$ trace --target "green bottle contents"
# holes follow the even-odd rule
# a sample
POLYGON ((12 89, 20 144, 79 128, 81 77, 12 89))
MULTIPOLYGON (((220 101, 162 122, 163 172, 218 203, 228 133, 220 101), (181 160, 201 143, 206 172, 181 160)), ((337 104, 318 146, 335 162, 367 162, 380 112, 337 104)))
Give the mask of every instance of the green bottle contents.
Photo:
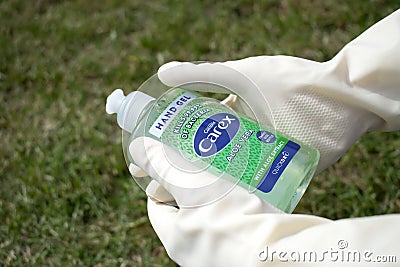
MULTIPOLYGON (((180 152, 183 157, 194 164, 206 166, 208 171, 218 176, 222 173, 232 181, 254 193, 259 197, 283 211, 289 213, 293 211, 308 185, 318 164, 319 152, 315 149, 259 126, 255 121, 237 113, 217 100, 202 96, 192 91, 188 91, 180 88, 175 88, 169 90, 157 99, 151 97, 141 92, 135 91, 125 97, 119 88, 107 98, 107 110, 108 114, 117 113, 118 124, 132 135, 129 142, 140 136, 146 136, 156 139, 180 152)), ((130 155, 125 155, 131 160, 130 155)))

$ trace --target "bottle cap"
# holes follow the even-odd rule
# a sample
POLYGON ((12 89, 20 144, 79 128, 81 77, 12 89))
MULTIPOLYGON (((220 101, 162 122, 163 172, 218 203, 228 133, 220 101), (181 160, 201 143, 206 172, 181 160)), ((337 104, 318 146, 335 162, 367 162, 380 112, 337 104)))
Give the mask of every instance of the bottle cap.
POLYGON ((116 89, 107 97, 106 104, 106 113, 111 114, 117 113, 117 121, 119 126, 130 133, 132 132, 138 121, 140 115, 145 107, 151 102, 156 99, 146 94, 138 91, 131 92, 126 97, 121 89, 116 89))

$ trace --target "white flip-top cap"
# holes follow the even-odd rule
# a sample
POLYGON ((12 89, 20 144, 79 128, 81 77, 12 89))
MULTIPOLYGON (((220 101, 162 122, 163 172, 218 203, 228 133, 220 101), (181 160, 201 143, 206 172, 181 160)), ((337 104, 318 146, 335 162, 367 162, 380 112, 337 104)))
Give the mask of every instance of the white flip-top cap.
POLYGON ((123 129, 131 133, 138 121, 140 115, 142 111, 151 101, 156 99, 144 93, 137 91, 132 92, 125 97, 122 89, 116 89, 107 97, 106 104, 106 113, 111 114, 117 113, 117 121, 119 126, 123 129))

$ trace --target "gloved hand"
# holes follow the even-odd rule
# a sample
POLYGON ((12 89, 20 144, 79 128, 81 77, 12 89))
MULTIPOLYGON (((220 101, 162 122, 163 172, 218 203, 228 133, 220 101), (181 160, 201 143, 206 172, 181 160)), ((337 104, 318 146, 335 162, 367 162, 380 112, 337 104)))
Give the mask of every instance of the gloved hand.
MULTIPOLYGON (((369 130, 396 130, 400 128, 400 22, 400 10, 372 27, 366 32, 343 48, 338 55, 328 62, 319 63, 297 58, 280 56, 274 57, 258 57, 222 63, 194 65, 190 63, 170 63, 160 68, 159 77, 166 85, 173 86, 199 81, 216 83, 231 89, 242 98, 235 106, 245 112, 250 112, 242 101, 249 103, 258 117, 267 115, 264 107, 257 105, 265 102, 258 92, 268 100, 277 129, 320 150, 321 156, 319 171, 334 163, 363 133, 369 130), (242 73, 258 87, 260 91, 246 91, 241 81, 235 81, 236 76, 225 75, 231 70, 242 73)), ((400 236, 400 229, 394 225, 400 222, 399 215, 384 216, 350 220, 334 221, 307 215, 291 215, 275 213, 275 210, 240 187, 236 187, 227 195, 220 200, 198 208, 179 208, 163 204, 161 200, 176 201, 176 205, 194 196, 181 193, 167 181, 178 182, 190 178, 191 174, 183 173, 170 164, 163 152, 163 146, 158 142, 148 138, 138 138, 132 144, 135 150, 132 156, 137 165, 165 187, 153 182, 148 188, 148 194, 159 201, 148 200, 148 212, 151 223, 172 259, 184 266, 248 266, 265 265, 259 259, 261 250, 267 245, 288 251, 311 250, 322 252, 335 246, 339 240, 344 239, 355 249, 362 251, 373 249, 376 254, 400 254, 395 236, 400 236)), ((197 177, 206 181, 215 178, 205 173, 197 177)), ((330 263, 326 258, 319 265, 330 263)), ((280 265, 282 261, 274 260, 273 264, 280 265)), ((309 262, 303 262, 304 266, 309 266, 309 262)))
MULTIPOLYGON (((277 130, 318 149, 321 155, 317 173, 336 162, 361 135, 370 130, 392 130, 399 127, 398 117, 392 117, 391 111, 399 106, 396 98, 392 99, 394 87, 399 78, 390 71, 380 72, 383 67, 396 67, 389 65, 400 58, 393 58, 390 64, 383 65, 382 59, 386 53, 396 57, 398 47, 393 46, 391 50, 380 51, 372 47, 367 53, 359 53, 359 50, 367 50, 369 44, 363 45, 361 38, 346 46, 332 61, 321 63, 294 57, 282 56, 261 56, 220 63, 206 63, 200 64, 172 62, 163 65, 158 72, 159 77, 162 82, 172 87, 181 86, 190 88, 190 82, 200 82, 218 84, 222 87, 231 88, 234 94, 240 96, 233 107, 240 112, 249 113, 255 112, 259 119, 265 117, 275 126, 277 130), (254 82, 260 91, 249 89, 240 77, 241 73, 254 82), (370 84, 379 79, 379 85, 370 84), (255 107, 251 112, 246 106, 255 107), (373 61, 374 57, 379 57, 380 61, 373 61), (366 57, 370 58, 367 63, 366 57)), ((194 85, 196 89, 209 88, 194 85)), ((233 93, 227 89, 219 92, 233 93)), ((381 35, 375 39, 384 39, 381 35)), ((386 39, 393 39, 389 35, 386 39)))

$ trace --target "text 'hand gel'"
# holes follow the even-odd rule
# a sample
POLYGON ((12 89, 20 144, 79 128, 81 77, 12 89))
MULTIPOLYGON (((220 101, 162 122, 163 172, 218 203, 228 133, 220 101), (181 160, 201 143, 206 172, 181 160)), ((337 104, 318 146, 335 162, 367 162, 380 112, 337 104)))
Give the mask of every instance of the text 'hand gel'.
POLYGON ((117 120, 120 127, 131 134, 129 142, 140 136, 146 136, 157 140, 180 152, 191 164, 202 164, 206 166, 208 171, 216 175, 223 173, 229 176, 229 180, 247 189, 269 203, 285 212, 289 213, 293 211, 309 183, 317 166, 319 157, 318 151, 297 141, 291 140, 259 125, 255 121, 237 113, 227 106, 214 99, 202 96, 195 92, 177 88, 172 88, 157 99, 138 91, 132 92, 125 97, 120 89, 115 90, 107 99, 106 109, 109 114, 117 113, 117 120))

